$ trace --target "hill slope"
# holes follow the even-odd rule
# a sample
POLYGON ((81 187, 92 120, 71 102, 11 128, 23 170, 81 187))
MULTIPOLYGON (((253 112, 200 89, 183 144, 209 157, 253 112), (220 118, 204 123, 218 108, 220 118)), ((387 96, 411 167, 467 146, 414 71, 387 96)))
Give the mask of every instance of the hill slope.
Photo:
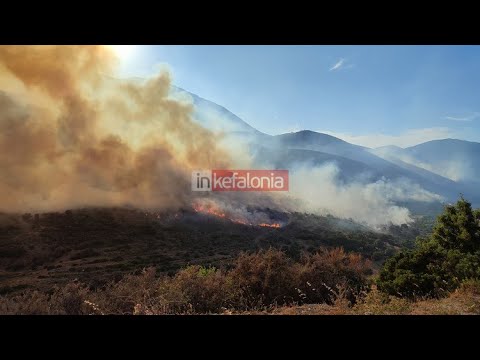
POLYGON ((332 247, 341 246, 346 250, 358 252, 377 261, 381 261, 393 253, 399 241, 391 235, 375 232, 351 221, 305 214, 284 214, 288 219, 287 224, 279 229, 245 225, 187 210, 176 213, 150 213, 124 208, 102 208, 98 209, 82 209, 65 212, 23 216, 0 214, 0 294, 29 287, 49 289, 54 284, 66 283, 77 278, 95 287, 119 276, 153 265, 161 272, 169 273, 191 264, 213 265, 218 266, 227 263, 241 252, 272 247, 282 249, 293 256, 298 256, 301 251, 312 251, 322 246, 332 247))

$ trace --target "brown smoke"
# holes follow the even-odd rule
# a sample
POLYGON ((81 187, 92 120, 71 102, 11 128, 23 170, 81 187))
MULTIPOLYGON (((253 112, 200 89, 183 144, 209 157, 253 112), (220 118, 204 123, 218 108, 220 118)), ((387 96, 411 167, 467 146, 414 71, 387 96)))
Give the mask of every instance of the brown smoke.
POLYGON ((144 208, 168 208, 182 206, 190 201, 190 170, 196 168, 225 168, 229 162, 226 152, 218 148, 216 136, 192 121, 192 105, 169 98, 170 80, 169 73, 163 72, 141 83, 113 78, 116 60, 109 48, 101 46, 0 46, 0 212, 57 210, 80 206, 96 206, 131 205, 144 208))

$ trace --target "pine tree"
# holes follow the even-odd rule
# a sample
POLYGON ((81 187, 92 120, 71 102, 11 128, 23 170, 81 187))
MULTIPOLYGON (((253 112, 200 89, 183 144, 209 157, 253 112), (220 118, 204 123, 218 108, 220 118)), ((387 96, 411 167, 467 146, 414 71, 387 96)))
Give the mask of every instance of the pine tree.
POLYGON ((439 215, 431 236, 424 238, 418 238, 414 249, 402 251, 393 257, 387 260, 382 269, 377 282, 379 289, 393 295, 408 297, 429 296, 442 296, 458 287, 464 279, 480 278, 480 209, 473 210, 470 203, 462 197, 456 204, 446 206, 443 213, 439 215))
POLYGON ((451 205, 447 206, 442 214, 438 216, 436 225, 433 230, 432 239, 440 244, 439 245, 447 249, 456 249, 462 252, 473 252, 480 249, 480 243, 479 210, 473 211, 470 203, 463 198, 463 195, 456 205, 451 205))

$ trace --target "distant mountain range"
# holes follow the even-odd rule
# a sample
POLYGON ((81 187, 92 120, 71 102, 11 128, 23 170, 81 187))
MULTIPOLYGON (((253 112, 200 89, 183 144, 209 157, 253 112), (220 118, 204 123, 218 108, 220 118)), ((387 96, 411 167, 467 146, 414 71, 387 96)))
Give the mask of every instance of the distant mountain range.
POLYGON ((378 154, 382 153, 393 158, 409 162, 416 162, 421 167, 456 181, 467 182, 480 180, 480 143, 454 139, 444 139, 442 140, 435 140, 424 143, 403 149, 398 147, 391 146, 378 149, 378 154))
MULTIPOLYGON (((207 128, 216 131, 221 131, 247 140, 257 165, 291 169, 303 165, 313 167, 332 162, 338 166, 340 179, 346 181, 360 176, 371 181, 383 178, 392 180, 399 179, 408 179, 426 190, 442 196, 448 202, 454 201, 462 194, 475 204, 480 205, 480 166, 480 143, 452 139, 436 140, 405 148, 394 146, 385 146, 373 149, 352 144, 330 135, 307 130, 273 136, 262 133, 225 108, 191 93, 186 92, 192 97, 195 107, 195 119, 207 128)), ((174 91, 187 92, 178 87, 174 91)))

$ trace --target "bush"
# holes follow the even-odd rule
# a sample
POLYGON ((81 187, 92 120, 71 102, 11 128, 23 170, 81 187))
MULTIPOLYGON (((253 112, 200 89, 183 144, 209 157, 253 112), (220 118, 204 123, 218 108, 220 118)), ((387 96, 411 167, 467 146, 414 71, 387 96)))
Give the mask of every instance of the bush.
POLYGON ((91 302, 94 303, 101 312, 107 314, 133 314, 136 304, 142 304, 146 307, 150 307, 156 302, 157 294, 157 280, 155 277, 155 269, 151 268, 147 268, 137 275, 127 275, 117 282, 111 282, 103 289, 96 291, 91 302))
POLYGON ((360 298, 360 300, 353 308, 353 314, 370 315, 401 315, 410 313, 412 305, 410 302, 404 299, 388 295, 379 291, 375 287, 373 289, 360 298))
POLYGON ((301 302, 312 303, 327 303, 332 304, 342 287, 345 291, 345 295, 350 302, 354 302, 357 294, 364 290, 368 287, 367 275, 371 274, 372 270, 370 261, 364 259, 358 254, 349 254, 340 248, 334 249, 323 249, 312 255, 304 255, 300 262, 295 265, 296 282, 296 286, 301 298, 301 302))
POLYGON ((58 287, 54 287, 52 294, 42 293, 38 291, 27 291, 21 294, 10 297, 0 297, 0 314, 28 315, 84 315, 93 313, 85 301, 89 293, 88 289, 82 285, 77 283, 71 283, 62 288, 58 287))
POLYGON ((257 253, 251 254, 242 253, 236 260, 233 269, 228 273, 229 282, 235 288, 234 292, 238 294, 241 298, 237 300, 237 306, 249 308, 254 308, 276 304, 284 304, 291 303, 296 299, 297 295, 295 288, 296 279, 295 275, 292 271, 292 262, 284 253, 278 250, 270 249, 268 250, 262 250, 257 253))
POLYGON ((367 275, 371 273, 370 263, 358 255, 345 253, 342 249, 322 250, 312 255, 304 254, 298 263, 279 250, 270 249, 251 254, 242 253, 228 270, 193 265, 179 271, 173 275, 157 277, 154 267, 145 269, 140 273, 128 275, 118 281, 109 283, 102 288, 92 291, 78 283, 69 284, 62 288, 55 288, 51 294, 44 294, 37 291, 26 291, 19 295, 8 295, 0 298, 0 312, 4 314, 196 314, 223 313, 227 311, 261 310, 278 305, 286 305, 298 303, 333 302, 338 294, 354 296, 367 286, 367 275))
POLYGON ((172 278, 163 280, 163 286, 164 294, 182 294, 171 298, 165 297, 165 300, 170 300, 170 304, 175 305, 174 301, 177 300, 177 306, 180 305, 178 310, 187 309, 195 313, 217 313, 228 307, 231 307, 234 299, 234 290, 223 272, 214 268, 207 268, 199 266, 190 266, 180 271, 172 278))

